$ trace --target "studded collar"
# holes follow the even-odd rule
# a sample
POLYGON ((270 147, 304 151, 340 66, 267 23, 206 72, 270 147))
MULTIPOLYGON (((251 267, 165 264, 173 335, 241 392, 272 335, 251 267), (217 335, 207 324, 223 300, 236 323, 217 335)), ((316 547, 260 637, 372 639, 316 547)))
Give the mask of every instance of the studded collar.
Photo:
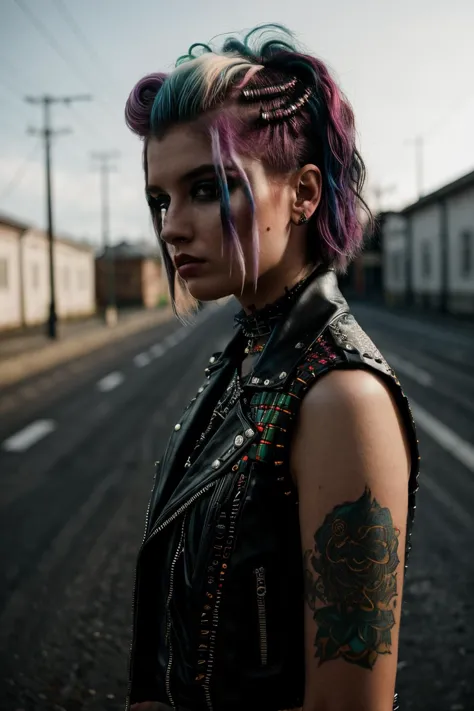
MULTIPOLYGON (((283 386, 307 349, 333 320, 343 313, 349 312, 349 308, 339 289, 335 270, 319 266, 309 277, 287 315, 275 327, 263 352, 256 362, 252 372, 244 380, 244 387, 263 388, 283 386)), ((210 370, 217 369, 235 358, 235 354, 239 352, 246 338, 240 328, 220 357, 210 365, 210 370)))

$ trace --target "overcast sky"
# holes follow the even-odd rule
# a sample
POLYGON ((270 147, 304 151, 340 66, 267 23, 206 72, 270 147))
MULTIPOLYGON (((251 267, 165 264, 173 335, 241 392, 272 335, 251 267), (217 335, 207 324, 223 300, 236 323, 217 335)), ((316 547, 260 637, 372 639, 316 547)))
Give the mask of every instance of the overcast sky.
POLYGON ((308 49, 328 63, 354 107, 363 156, 368 168, 369 186, 388 188, 381 207, 398 208, 416 199, 415 154, 410 139, 421 134, 424 138, 424 189, 426 193, 474 168, 474 0, 333 0, 329 2, 278 0, 97 0, 0 0, 0 212, 44 227, 45 221, 43 151, 38 138, 27 134, 27 127, 41 127, 41 107, 24 103, 24 95, 91 93, 93 102, 53 106, 54 128, 70 127, 74 132, 57 138, 53 146, 56 231, 100 243, 99 178, 89 153, 95 150, 118 150, 117 171, 111 177, 111 239, 152 237, 144 201, 140 143, 123 125, 123 105, 135 81, 148 72, 170 69, 193 42, 205 42, 217 34, 235 32, 265 22, 280 22, 293 30, 308 49))

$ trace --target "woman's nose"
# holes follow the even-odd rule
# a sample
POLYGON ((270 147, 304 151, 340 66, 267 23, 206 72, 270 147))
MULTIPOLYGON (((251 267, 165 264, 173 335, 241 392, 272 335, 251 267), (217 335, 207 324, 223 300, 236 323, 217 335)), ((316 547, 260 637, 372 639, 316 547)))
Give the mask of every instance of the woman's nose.
POLYGON ((192 230, 191 226, 187 220, 183 210, 170 209, 167 210, 165 215, 162 215, 161 222, 161 239, 171 246, 185 242, 188 242, 192 240, 192 230))

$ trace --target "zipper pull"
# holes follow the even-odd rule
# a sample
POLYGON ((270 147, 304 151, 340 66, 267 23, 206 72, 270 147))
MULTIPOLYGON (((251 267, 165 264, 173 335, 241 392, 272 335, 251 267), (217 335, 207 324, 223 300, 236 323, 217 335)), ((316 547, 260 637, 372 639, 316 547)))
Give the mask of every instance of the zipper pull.
POLYGON ((254 574, 256 575, 257 589, 257 595, 260 597, 265 597, 267 589, 266 588, 265 572, 265 568, 261 567, 254 570, 254 574))

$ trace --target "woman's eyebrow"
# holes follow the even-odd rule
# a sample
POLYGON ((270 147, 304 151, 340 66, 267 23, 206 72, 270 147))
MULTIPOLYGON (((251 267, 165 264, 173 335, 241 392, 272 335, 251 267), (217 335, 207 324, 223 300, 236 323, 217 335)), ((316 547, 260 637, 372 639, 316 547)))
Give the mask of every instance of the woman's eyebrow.
POLYGON ((201 176, 202 175, 211 173, 216 174, 216 167, 212 164, 203 164, 183 174, 180 178, 180 182, 186 182, 201 176))
MULTIPOLYGON (((179 182, 184 183, 206 174, 216 174, 216 167, 212 164, 203 164, 186 172, 179 178, 179 182)), ((148 184, 146 187, 146 193, 157 193, 164 192, 159 186, 148 184)), ((226 171, 230 171, 235 170, 233 166, 229 165, 224 167, 226 171)))

